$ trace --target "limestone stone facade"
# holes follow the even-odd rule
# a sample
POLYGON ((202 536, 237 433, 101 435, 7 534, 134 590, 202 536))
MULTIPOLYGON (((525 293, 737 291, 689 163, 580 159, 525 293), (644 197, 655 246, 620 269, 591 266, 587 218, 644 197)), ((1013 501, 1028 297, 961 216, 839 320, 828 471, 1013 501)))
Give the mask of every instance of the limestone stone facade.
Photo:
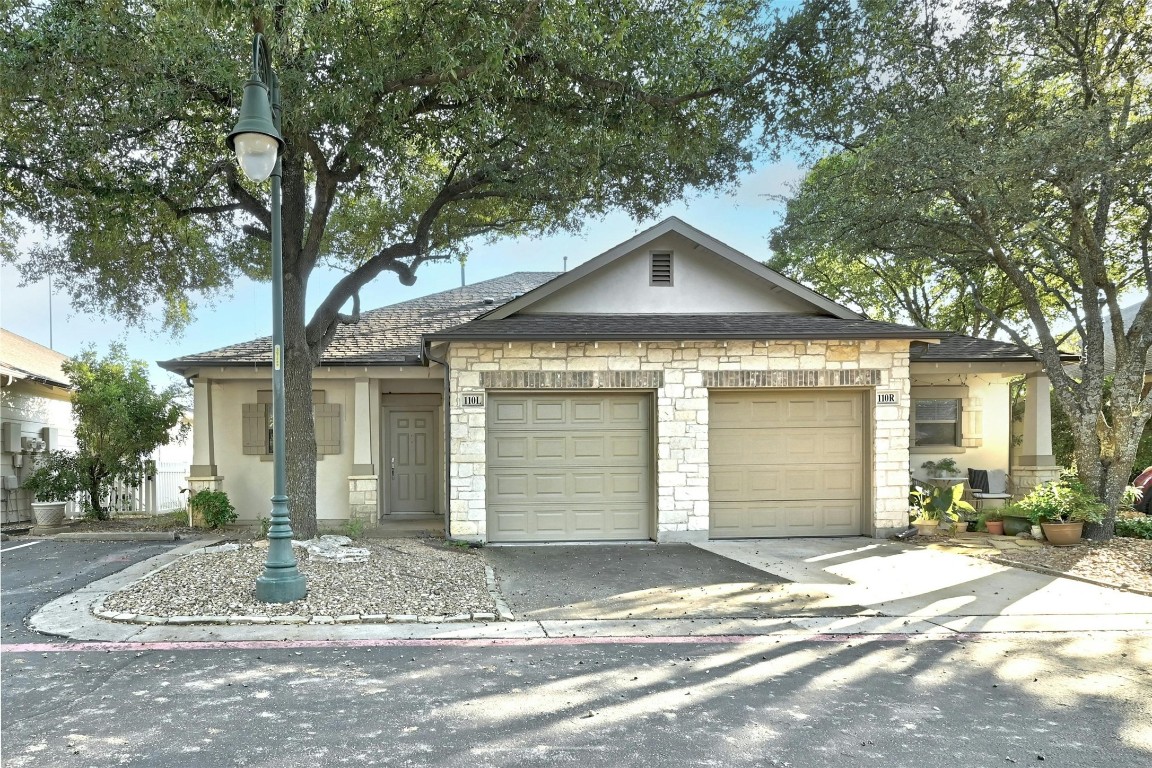
POLYGON ((864 534, 881 535, 907 527, 909 450, 909 342, 905 340, 869 340, 859 341, 518 342, 452 342, 447 355, 451 373, 450 414, 451 473, 448 497, 452 535, 461 538, 486 540, 486 413, 484 407, 465 403, 485 402, 486 389, 642 391, 653 392, 656 495, 656 537, 658 541, 707 540, 709 528, 709 389, 778 387, 882 389, 895 395, 894 403, 879 405, 873 396, 868 414, 870 498, 866 499, 864 534))
POLYGON ((354 475, 349 477, 349 519, 362 521, 371 526, 378 524, 378 492, 379 484, 377 475, 354 475))

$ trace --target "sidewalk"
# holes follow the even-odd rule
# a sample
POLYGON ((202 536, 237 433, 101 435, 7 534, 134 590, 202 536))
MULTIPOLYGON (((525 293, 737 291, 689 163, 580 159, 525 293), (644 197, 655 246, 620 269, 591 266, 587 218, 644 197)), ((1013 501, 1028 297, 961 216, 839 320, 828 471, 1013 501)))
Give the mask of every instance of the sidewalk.
POLYGON ((710 616, 670 619, 596 618, 595 612, 579 619, 483 622, 367 624, 243 624, 143 625, 102 620, 91 611, 103 598, 208 542, 198 541, 177 548, 48 603, 28 621, 32 630, 77 641, 152 643, 323 641, 457 640, 523 641, 565 638, 709 638, 782 635, 899 635, 943 637, 985 633, 1042 632, 1152 632, 1152 598, 1063 578, 1013 568, 961 555, 863 538, 707 542, 699 548, 788 580, 774 598, 779 609, 769 618, 729 618, 710 616))

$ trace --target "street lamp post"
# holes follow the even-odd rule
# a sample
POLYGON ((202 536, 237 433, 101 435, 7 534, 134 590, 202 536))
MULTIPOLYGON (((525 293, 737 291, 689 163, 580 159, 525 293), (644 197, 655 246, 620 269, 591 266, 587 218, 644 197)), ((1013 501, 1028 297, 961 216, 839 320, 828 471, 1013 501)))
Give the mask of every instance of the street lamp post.
POLYGON ((281 155, 285 147, 280 132, 281 105, 278 79, 272 68, 269 52, 262 33, 253 37, 252 73, 245 86, 238 122, 226 140, 246 176, 253 181, 260 183, 271 176, 271 226, 273 301, 273 460, 274 485, 271 500, 271 525, 268 532, 269 546, 264 573, 256 579, 256 598, 262 602, 281 603, 303 599, 307 593, 306 580, 298 571, 291 545, 292 536, 286 492, 285 439, 285 409, 283 364, 284 330, 281 210, 281 155))

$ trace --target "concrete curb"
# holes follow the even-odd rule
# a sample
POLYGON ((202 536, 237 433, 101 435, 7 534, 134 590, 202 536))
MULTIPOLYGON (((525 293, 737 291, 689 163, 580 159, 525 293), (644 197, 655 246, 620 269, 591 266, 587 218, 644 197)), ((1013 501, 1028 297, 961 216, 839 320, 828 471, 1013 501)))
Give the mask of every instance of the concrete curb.
POLYGON ((176 533, 171 531, 166 532, 154 531, 139 531, 135 532, 103 532, 59 533, 52 536, 53 539, 80 541, 140 541, 144 542, 171 541, 177 540, 176 533))

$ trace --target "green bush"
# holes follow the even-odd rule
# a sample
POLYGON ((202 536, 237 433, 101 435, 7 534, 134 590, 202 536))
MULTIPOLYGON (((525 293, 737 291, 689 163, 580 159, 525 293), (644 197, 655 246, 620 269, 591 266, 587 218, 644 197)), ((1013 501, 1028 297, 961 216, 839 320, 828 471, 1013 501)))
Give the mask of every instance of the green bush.
POLYGON ((348 519, 343 526, 345 535, 354 540, 361 538, 365 529, 365 522, 360 519, 348 519))
POLYGON ((81 480, 75 454, 65 451, 52 451, 40 457, 33 471, 24 478, 21 484, 22 489, 32 492, 37 502, 64 502, 72 500, 81 489, 81 480))
POLYGON ((1122 537, 1152 540, 1152 516, 1147 516, 1142 518, 1128 519, 1117 519, 1115 523, 1115 535, 1122 537))
POLYGON ((226 493, 222 491, 201 490, 192 496, 189 503, 193 511, 200 514, 209 528, 218 528, 235 521, 237 517, 234 506, 230 502, 226 493))

